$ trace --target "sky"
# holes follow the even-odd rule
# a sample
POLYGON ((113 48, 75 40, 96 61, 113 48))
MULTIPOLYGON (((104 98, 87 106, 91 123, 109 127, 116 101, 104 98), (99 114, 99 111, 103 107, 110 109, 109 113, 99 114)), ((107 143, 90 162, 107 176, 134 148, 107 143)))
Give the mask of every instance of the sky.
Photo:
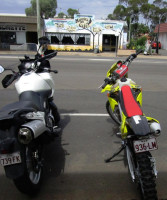
MULTIPOLYGON (((70 8, 79 10, 80 14, 91 14, 95 15, 95 18, 98 19, 106 19, 108 15, 108 14, 112 13, 114 9, 118 4, 119 0, 74 0, 57 0, 58 8, 56 9, 56 13, 63 12, 66 14, 67 13, 67 9, 70 8)), ((25 8, 29 7, 31 6, 30 2, 32 1, 30 0, 0 0, 0 13, 20 14, 25 14, 25 8)), ((152 0, 150 0, 151 3, 152 0)))
MULTIPOLYGON (((82 14, 91 14, 95 15, 95 18, 98 19, 103 19, 105 18, 111 13, 118 3, 119 0, 81 0, 57 0, 58 8, 56 9, 56 13, 63 12, 66 14, 68 9, 68 8, 77 9, 82 14)), ((0 0, 0 13, 20 14, 25 14, 25 8, 29 7, 31 6, 30 1, 32 0, 0 0)))

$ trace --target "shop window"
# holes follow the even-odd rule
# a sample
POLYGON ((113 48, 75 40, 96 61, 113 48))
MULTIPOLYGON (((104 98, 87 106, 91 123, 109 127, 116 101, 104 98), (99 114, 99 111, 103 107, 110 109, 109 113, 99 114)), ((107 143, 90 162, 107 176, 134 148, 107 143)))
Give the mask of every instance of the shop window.
POLYGON ((51 44, 68 45, 90 45, 90 34, 79 34, 73 33, 69 34, 65 33, 48 33, 47 35, 49 38, 51 42, 51 44))
POLYGON ((74 42, 70 36, 64 36, 62 42, 62 44, 74 44, 74 42))
POLYGON ((51 36, 51 43, 54 44, 59 44, 60 41, 59 40, 57 37, 58 36, 51 36))
POLYGON ((79 37, 79 38, 77 41, 78 46, 80 44, 81 45, 85 45, 85 37, 79 37))

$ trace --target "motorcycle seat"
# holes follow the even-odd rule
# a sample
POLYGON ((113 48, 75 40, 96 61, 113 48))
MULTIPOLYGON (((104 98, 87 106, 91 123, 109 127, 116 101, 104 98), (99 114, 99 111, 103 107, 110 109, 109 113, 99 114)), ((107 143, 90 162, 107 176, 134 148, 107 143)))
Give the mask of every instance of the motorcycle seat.
POLYGON ((137 103, 135 98, 130 87, 131 86, 126 85, 121 87, 121 92, 120 97, 121 107, 124 113, 127 117, 131 117, 137 115, 143 115, 143 113, 138 103, 137 103))
POLYGON ((33 111, 38 110, 38 107, 30 101, 18 101, 20 102, 15 102, 7 105, 1 108, 0 113, 0 120, 11 119, 15 116, 15 113, 29 111, 33 111))

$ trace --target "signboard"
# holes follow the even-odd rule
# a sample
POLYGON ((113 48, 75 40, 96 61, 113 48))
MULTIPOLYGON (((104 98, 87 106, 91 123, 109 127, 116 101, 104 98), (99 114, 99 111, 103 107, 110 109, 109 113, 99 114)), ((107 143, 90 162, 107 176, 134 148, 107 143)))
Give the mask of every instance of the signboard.
POLYGON ((25 25, 12 25, 0 24, 0 31, 15 31, 13 32, 18 31, 26 31, 26 29, 25 25))
POLYGON ((111 30, 115 32, 120 33, 122 30, 124 24, 122 23, 124 22, 118 22, 118 23, 106 20, 95 20, 93 15, 86 15, 76 14, 75 16, 74 14, 74 19, 46 19, 45 22, 45 31, 48 32, 76 32, 79 30, 89 30, 93 32, 102 32, 103 30, 111 32, 111 30))

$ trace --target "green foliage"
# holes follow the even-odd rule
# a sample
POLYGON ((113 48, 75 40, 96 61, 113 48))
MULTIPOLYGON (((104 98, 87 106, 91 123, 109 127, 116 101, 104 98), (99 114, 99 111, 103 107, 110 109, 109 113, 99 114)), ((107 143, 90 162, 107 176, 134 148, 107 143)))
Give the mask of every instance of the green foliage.
POLYGON ((137 50, 142 49, 144 52, 146 41, 147 41, 147 37, 144 36, 137 39, 138 40, 132 39, 129 44, 127 44, 127 48, 129 49, 133 49, 137 50))
POLYGON ((129 32, 131 31, 130 35, 134 38, 135 38, 142 34, 155 31, 154 30, 157 24, 165 22, 167 19, 167 0, 154 0, 152 4, 148 2, 151 0, 119 0, 119 4, 117 5, 112 13, 108 15, 108 19, 124 20, 126 21, 128 26, 129 32), (144 25, 139 24, 139 16, 143 16, 141 17, 146 21, 142 24, 144 25))
MULTIPOLYGON (((45 18, 54 17, 56 13, 57 4, 57 0, 39 0, 40 6, 40 11, 41 17, 44 17, 45 15, 45 18)), ((25 9, 25 12, 27 16, 35 16, 37 15, 36 6, 36 0, 31 0, 31 7, 25 9)))
POLYGON ((116 19, 115 15, 114 17, 113 14, 109 14, 107 17, 107 19, 114 20, 116 19))
POLYGON ((61 12, 59 13, 58 14, 58 18, 65 18, 63 17, 67 15, 62 12, 61 12))
POLYGON ((68 15, 70 18, 74 18, 74 14, 79 14, 79 11, 76 9, 69 8, 67 11, 68 15))
POLYGON ((141 23, 135 23, 131 25, 131 33, 133 36, 134 37, 138 37, 144 34, 148 34, 150 31, 148 26, 141 23))
POLYGON ((120 20, 125 20, 126 18, 127 13, 126 12, 126 8, 122 5, 117 5, 115 9, 114 8, 113 16, 115 19, 120 20))

